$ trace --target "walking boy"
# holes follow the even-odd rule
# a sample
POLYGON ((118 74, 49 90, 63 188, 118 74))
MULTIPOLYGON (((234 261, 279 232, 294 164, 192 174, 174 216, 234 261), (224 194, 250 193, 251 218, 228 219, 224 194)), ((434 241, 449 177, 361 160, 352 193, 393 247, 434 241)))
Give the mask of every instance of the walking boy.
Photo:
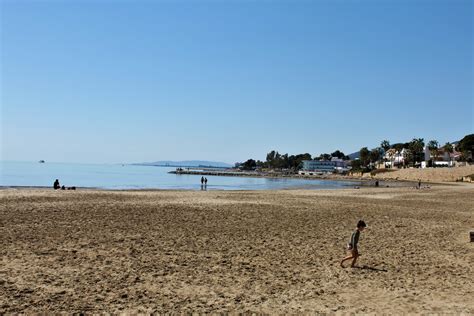
POLYGON ((344 269, 343 263, 348 260, 352 259, 351 267, 355 267, 355 264, 359 256, 358 249, 358 244, 360 233, 364 230, 367 225, 366 224, 363 220, 359 220, 356 230, 352 233, 350 242, 349 242, 348 246, 348 250, 351 254, 343 259, 340 264, 344 269))

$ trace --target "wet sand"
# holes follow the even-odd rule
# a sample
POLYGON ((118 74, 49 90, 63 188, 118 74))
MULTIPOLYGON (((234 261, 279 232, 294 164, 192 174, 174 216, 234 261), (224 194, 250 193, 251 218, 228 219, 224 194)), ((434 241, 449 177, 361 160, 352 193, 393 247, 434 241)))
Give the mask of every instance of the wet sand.
POLYGON ((238 192, 234 191, 100 191, 96 190, 54 191, 47 189, 0 189, 0 313, 75 312, 95 313, 184 312, 337 313, 474 313, 474 243, 469 243, 469 231, 474 228, 474 185, 438 186, 423 190, 407 188, 370 188, 318 191, 295 190, 238 192), (362 218, 371 226, 361 234, 359 268, 340 268, 339 261, 345 254, 344 247, 358 218, 362 218))

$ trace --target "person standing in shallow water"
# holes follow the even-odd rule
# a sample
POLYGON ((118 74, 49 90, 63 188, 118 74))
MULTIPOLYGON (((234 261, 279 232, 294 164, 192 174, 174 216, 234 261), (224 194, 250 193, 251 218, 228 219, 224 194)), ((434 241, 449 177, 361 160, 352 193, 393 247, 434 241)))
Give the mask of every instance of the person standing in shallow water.
POLYGON ((201 185, 205 184, 204 183, 204 178, 202 175, 201 180, 201 185))
POLYGON ((207 178, 204 178, 204 185, 207 186, 207 180, 208 182, 207 178))
POLYGON ((367 226, 365 222, 363 220, 359 220, 356 230, 352 233, 350 241, 348 244, 347 250, 350 251, 350 255, 344 258, 340 263, 341 267, 343 267, 344 269, 343 263, 348 260, 352 259, 351 267, 355 267, 356 262, 359 256, 360 256, 358 250, 358 245, 360 234, 367 226))

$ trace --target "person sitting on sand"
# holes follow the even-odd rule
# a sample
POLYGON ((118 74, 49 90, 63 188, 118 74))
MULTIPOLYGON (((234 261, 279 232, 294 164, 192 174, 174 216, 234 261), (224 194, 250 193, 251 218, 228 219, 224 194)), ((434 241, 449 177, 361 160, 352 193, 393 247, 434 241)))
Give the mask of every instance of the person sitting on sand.
POLYGON ((59 181, 57 178, 54 182, 53 186, 54 190, 60 189, 60 186, 59 181))
POLYGON ((351 254, 343 259, 340 264, 344 269, 344 267, 343 263, 348 260, 352 259, 351 267, 355 267, 355 264, 359 256, 360 256, 358 250, 358 244, 360 233, 361 232, 365 229, 367 225, 366 224, 363 220, 359 220, 356 230, 352 233, 350 241, 348 245, 347 249, 351 254))

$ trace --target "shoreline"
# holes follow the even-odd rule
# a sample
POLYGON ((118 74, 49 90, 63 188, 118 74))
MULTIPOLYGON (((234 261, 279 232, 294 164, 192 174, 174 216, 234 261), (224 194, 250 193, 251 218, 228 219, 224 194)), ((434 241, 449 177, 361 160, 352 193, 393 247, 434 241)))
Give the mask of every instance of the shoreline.
MULTIPOLYGON (((184 170, 182 171, 169 171, 170 174, 183 175, 200 175, 205 176, 228 177, 236 177, 259 178, 280 179, 285 178, 289 179, 312 180, 342 181, 368 183, 378 181, 388 183, 400 183, 411 184, 418 183, 418 180, 386 178, 372 177, 366 177, 343 175, 315 175, 311 176, 294 174, 279 174, 235 172, 221 172, 184 170)), ((426 181, 421 181, 430 185, 449 184, 454 184, 460 182, 426 181)))
MULTIPOLYGON (((411 188, 413 183, 409 181, 390 180, 392 181, 379 180, 379 188, 372 184, 377 180, 369 179, 360 180, 356 179, 311 179, 313 180, 330 181, 353 182, 353 185, 347 185, 339 187, 308 187, 300 185, 296 185, 287 187, 270 189, 271 188, 261 189, 232 189, 214 188, 210 184, 205 191, 224 192, 258 192, 287 191, 306 190, 310 191, 331 190, 340 190, 366 188, 374 188, 378 189, 389 188, 411 188)), ((36 186, 32 185, 24 186, 14 186, 2 185, 0 187, 0 191, 12 189, 23 190, 48 190, 61 192, 64 191, 109 191, 113 192, 128 191, 146 191, 185 192, 203 191, 199 188, 169 188, 171 189, 155 187, 157 188, 119 188, 95 187, 76 187, 76 190, 63 190, 59 189, 55 190, 49 186, 36 186)), ((451 185, 448 183, 431 183, 428 185, 451 185)), ((312 180, 310 179, 302 179, 305 180, 312 180)))
MULTIPOLYGON (((289 179, 312 180, 346 181, 355 181, 367 183, 378 181, 388 183, 418 183, 419 179, 394 178, 390 176, 392 172, 374 174, 366 173, 361 176, 357 176, 334 174, 306 175, 292 174, 283 174, 262 172, 232 171, 195 170, 182 170, 180 171, 169 171, 168 174, 183 175, 199 175, 206 176, 229 177, 267 178, 272 179, 280 179, 285 178, 289 179)), ((447 184, 464 183, 459 179, 454 181, 452 180, 441 180, 437 181, 427 180, 426 178, 421 180, 421 182, 430 185, 447 184)), ((416 172, 419 170, 431 171, 433 169, 412 169, 416 172)), ((394 171, 407 170, 409 169, 398 169, 394 171)))
MULTIPOLYGON (((358 177, 338 175, 337 176, 331 175, 315 175, 311 176, 295 174, 276 174, 267 173, 237 172, 232 171, 228 172, 216 171, 209 171, 187 170, 181 171, 169 171, 168 174, 183 175, 202 175, 224 177, 237 177, 260 178, 269 178, 276 179, 287 178, 292 179, 315 180, 345 181, 367 181, 378 180, 358 177)), ((398 180, 392 180, 395 181, 400 181, 398 180)))

